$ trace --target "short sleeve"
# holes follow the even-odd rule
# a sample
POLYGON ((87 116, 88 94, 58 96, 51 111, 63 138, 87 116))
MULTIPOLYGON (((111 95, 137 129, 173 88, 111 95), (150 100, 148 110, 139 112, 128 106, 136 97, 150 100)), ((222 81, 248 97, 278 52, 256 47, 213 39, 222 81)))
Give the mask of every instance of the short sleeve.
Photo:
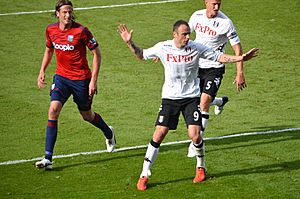
POLYGON ((51 48, 53 48, 54 47, 52 41, 50 37, 48 27, 46 30, 46 34, 45 32, 46 36, 46 47, 51 48))
POLYGON ((200 58, 207 59, 211 61, 218 61, 219 58, 223 53, 216 51, 209 47, 203 45, 199 43, 197 43, 197 48, 200 54, 200 58))
POLYGON ((98 47, 98 45, 99 45, 97 41, 93 36, 91 32, 90 32, 88 28, 85 27, 83 31, 82 38, 84 42, 85 45, 91 50, 92 50, 98 47))
POLYGON ((238 36, 235 28, 231 20, 229 20, 229 29, 227 33, 227 37, 230 42, 230 43, 232 46, 237 44, 240 43, 240 40, 238 36))
POLYGON ((160 58, 161 50, 162 48, 161 43, 157 43, 157 44, 150 48, 146 49, 143 50, 143 56, 144 60, 146 60, 156 58, 160 58))

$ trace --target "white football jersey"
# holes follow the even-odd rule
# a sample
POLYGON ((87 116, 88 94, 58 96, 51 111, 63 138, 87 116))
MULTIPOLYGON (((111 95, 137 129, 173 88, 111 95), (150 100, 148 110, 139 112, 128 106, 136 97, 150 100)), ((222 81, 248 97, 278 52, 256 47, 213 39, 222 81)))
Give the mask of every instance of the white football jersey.
MULTIPOLYGON (((189 27, 190 25, 191 32, 195 31, 196 35, 195 41, 212 48, 216 51, 225 53, 225 46, 229 39, 231 45, 234 45, 240 43, 240 41, 233 24, 231 20, 223 13, 220 10, 215 18, 207 18, 206 13, 206 9, 202 9, 204 10, 199 10, 193 13, 189 21, 189 27)), ((199 59, 199 68, 219 68, 224 66, 224 64, 219 62, 215 62, 205 59, 199 59)))
POLYGON ((154 46, 150 48, 143 50, 143 56, 145 60, 154 58, 159 57, 164 67, 164 73, 165 77, 164 84, 162 90, 162 99, 178 99, 198 97, 200 96, 199 80, 198 75, 198 63, 200 57, 208 59, 212 61, 217 61, 221 53, 216 51, 201 44, 190 40, 185 47, 180 49, 176 47, 173 40, 166 41, 160 42, 154 46))

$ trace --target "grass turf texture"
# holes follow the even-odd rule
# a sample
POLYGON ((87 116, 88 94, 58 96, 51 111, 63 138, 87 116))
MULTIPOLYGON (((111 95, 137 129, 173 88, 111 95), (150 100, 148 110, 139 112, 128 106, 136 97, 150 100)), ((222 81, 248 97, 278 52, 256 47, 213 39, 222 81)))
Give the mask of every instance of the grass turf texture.
MULTIPOLYGON (((299 197, 299 131, 280 134, 238 138, 207 142, 207 161, 209 179, 200 185, 191 184, 194 174, 195 160, 186 158, 187 145, 166 146, 162 148, 152 170, 153 175, 149 183, 150 189, 142 193, 135 190, 135 185, 141 169, 145 150, 140 150, 55 160, 54 171, 50 172, 39 171, 33 168, 32 163, 1 166, 0 198, 35 198, 46 195, 55 198, 106 198, 110 197, 131 198, 194 198, 198 196, 210 198, 295 198, 299 197)), ((295 127, 299 127, 299 84, 299 24, 299 2, 290 0, 284 1, 250 1, 235 0, 223 1, 222 10, 233 20, 245 51, 255 46, 261 49, 261 54, 253 60, 244 64, 248 86, 242 93, 237 94, 232 83, 235 77, 235 64, 228 64, 219 95, 228 95, 230 100, 221 116, 215 117, 212 112, 210 121, 206 130, 206 137, 295 127)), ((100 93, 94 99, 93 109, 101 114, 108 123, 114 126, 118 141, 118 147, 124 147, 147 144, 152 136, 154 123, 160 102, 163 73, 162 66, 157 63, 138 61, 127 48, 116 31, 119 22, 126 23, 130 29, 134 29, 134 40, 140 47, 147 48, 159 41, 172 38, 172 25, 178 19, 188 19, 194 11, 203 7, 202 1, 189 0, 185 2, 83 11, 75 11, 78 21, 90 29, 101 45, 103 58, 98 85, 100 93)), ((57 21, 48 13, 27 15, 1 16, 0 59, 2 86, 0 93, 0 104, 1 110, 0 121, 1 129, 0 140, 1 144, 0 161, 35 158, 44 155, 44 141, 49 99, 48 95, 55 66, 54 60, 47 70, 47 79, 48 87, 42 90, 37 90, 36 81, 45 46, 44 32, 46 25, 57 21)), ((75 105, 70 99, 62 111, 59 122, 59 133, 54 155, 105 149, 104 139, 97 129, 81 120, 75 105)), ((10 3, 0 2, 0 13, 53 9, 55 3, 47 1, 42 2, 17 0, 10 3)), ((182 119, 177 130, 169 133, 164 142, 187 139, 185 126, 182 119)), ((73 1, 76 7, 133 3, 127 0, 123 1, 73 1)), ((228 54, 233 52, 228 45, 228 54)))

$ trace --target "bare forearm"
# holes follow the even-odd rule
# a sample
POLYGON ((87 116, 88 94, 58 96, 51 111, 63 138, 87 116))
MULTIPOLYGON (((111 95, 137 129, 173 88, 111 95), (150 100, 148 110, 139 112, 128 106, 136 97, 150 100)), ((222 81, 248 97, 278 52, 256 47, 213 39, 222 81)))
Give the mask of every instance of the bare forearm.
POLYGON ((37 84, 39 88, 44 88, 46 84, 45 79, 45 72, 52 58, 54 50, 55 49, 46 47, 43 58, 39 73, 37 80, 37 84))
POLYGON ((47 49, 45 50, 43 58, 40 69, 41 70, 39 71, 44 73, 46 70, 53 56, 53 54, 54 50, 49 48, 45 48, 47 49))
POLYGON ((96 83, 98 79, 101 63, 101 52, 98 46, 97 48, 92 51, 94 55, 93 57, 92 66, 93 64, 92 73, 92 81, 94 81, 96 83))
POLYGON ((137 46, 136 46, 132 40, 131 40, 127 42, 127 45, 130 50, 140 59, 143 59, 143 50, 137 46))
MULTIPOLYGON (((232 47, 233 51, 234 49, 235 55, 239 56, 243 55, 242 47, 240 43, 233 45, 232 47)), ((236 69, 237 75, 244 72, 243 67, 243 61, 239 62, 236 62, 236 69)))
POLYGON ((243 62, 242 61, 240 62, 236 62, 236 72, 237 74, 244 73, 244 72, 243 62))
POLYGON ((225 54, 224 54, 220 55, 220 56, 218 61, 222 63, 233 63, 241 61, 243 61, 243 56, 237 56, 225 54))

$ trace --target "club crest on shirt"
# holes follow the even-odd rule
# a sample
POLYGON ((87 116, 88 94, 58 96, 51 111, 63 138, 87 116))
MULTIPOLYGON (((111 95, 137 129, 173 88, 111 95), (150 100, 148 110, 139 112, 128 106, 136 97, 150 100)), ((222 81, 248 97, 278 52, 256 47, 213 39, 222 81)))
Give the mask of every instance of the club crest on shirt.
POLYGON ((71 42, 73 41, 74 37, 74 35, 68 35, 68 41, 71 42))
POLYGON ((191 50, 191 47, 187 46, 189 47, 185 47, 185 52, 191 52, 192 48, 191 50))
POLYGON ((214 27, 218 27, 219 26, 219 22, 215 21, 214 21, 213 25, 214 27))

